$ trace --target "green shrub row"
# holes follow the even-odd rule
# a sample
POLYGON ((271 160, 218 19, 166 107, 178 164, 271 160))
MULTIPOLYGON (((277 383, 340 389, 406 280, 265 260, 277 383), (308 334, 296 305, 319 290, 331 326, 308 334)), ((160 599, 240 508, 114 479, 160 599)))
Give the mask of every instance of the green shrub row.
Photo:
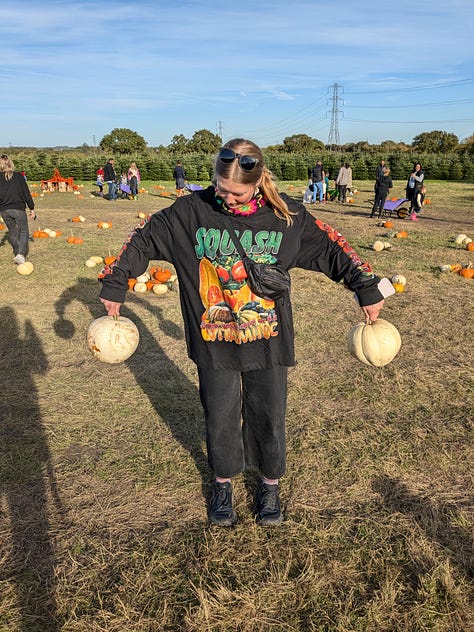
MULTIPOLYGON (((444 154, 408 155, 404 153, 395 153, 384 156, 378 156, 373 153, 347 154, 323 152, 319 155, 299 154, 283 154, 276 152, 265 153, 266 162, 279 181, 305 180, 308 176, 308 168, 314 165, 317 159, 321 159, 326 170, 331 178, 335 178, 341 163, 347 162, 352 166, 354 180, 365 180, 375 178, 376 167, 382 158, 390 168, 392 178, 398 180, 407 178, 411 171, 415 161, 420 161, 425 171, 426 177, 437 180, 474 181, 474 165, 471 156, 456 154, 444 154)), ((97 154, 93 156, 67 152, 39 151, 11 155, 17 170, 25 170, 29 180, 50 179, 53 174, 54 168, 58 168, 63 176, 72 177, 79 181, 94 181, 97 168, 104 165, 109 156, 97 154)), ((167 153, 126 156, 116 157, 115 164, 117 173, 126 172, 131 162, 135 161, 139 167, 142 179, 149 181, 166 181, 173 180, 173 169, 177 160, 167 153)), ((207 182, 212 178, 214 156, 206 154, 184 154, 181 159, 186 170, 189 181, 207 182)))

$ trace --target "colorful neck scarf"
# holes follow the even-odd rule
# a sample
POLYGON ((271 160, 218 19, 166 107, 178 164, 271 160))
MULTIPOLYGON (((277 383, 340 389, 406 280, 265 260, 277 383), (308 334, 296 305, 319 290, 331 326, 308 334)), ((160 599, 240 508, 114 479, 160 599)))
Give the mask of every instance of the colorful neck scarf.
POLYGON ((229 213, 234 215, 247 216, 251 215, 261 208, 266 205, 266 201, 263 197, 261 193, 256 194, 249 202, 243 205, 238 208, 229 208, 221 197, 216 194, 215 198, 217 203, 221 208, 229 213))

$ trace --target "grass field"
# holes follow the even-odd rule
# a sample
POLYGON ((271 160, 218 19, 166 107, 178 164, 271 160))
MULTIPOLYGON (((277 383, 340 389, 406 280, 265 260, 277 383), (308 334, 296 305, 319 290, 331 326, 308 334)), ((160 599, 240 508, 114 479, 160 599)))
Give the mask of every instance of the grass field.
MULTIPOLYGON (((84 344, 89 321, 106 313, 98 300, 97 268, 84 267, 88 256, 115 254, 141 212, 165 208, 171 201, 152 182, 138 200, 110 202, 90 195, 88 184, 81 196, 61 192, 35 198, 39 218, 31 226, 63 231, 60 237, 34 240, 29 249, 35 272, 27 278, 17 274, 8 242, 0 248, 0 431, 0 631, 14 632, 142 632, 391 631, 474 631, 473 346, 474 281, 439 271, 440 264, 467 263, 474 255, 454 247, 453 237, 461 231, 474 238, 474 184, 427 182, 431 205, 425 206, 419 223, 395 219, 395 226, 409 230, 408 239, 391 239, 392 250, 375 253, 370 244, 386 231, 369 218, 372 182, 358 182, 353 204, 310 207, 317 216, 339 229, 381 276, 401 273, 407 277, 406 291, 388 298, 382 316, 399 327, 403 347, 393 362, 382 369, 369 368, 348 355, 346 333, 363 316, 348 292, 320 275, 296 269, 292 273, 298 365, 289 371, 288 470, 280 485, 287 520, 277 529, 260 529, 254 522, 250 492, 254 483, 250 473, 234 480, 240 523, 232 530, 208 528, 205 505, 210 483, 195 368, 186 356, 178 293, 130 295, 122 312, 137 324, 141 339, 138 350, 127 362, 111 366, 95 360, 84 344), (83 246, 65 243, 71 231, 84 238, 83 246), (80 213, 87 221, 75 225, 67 220, 80 213), (96 227, 100 220, 114 224, 108 231, 96 227)), ((301 199, 302 183, 284 183, 280 188, 301 199)), ((393 196, 402 197, 404 183, 396 181, 393 196)))

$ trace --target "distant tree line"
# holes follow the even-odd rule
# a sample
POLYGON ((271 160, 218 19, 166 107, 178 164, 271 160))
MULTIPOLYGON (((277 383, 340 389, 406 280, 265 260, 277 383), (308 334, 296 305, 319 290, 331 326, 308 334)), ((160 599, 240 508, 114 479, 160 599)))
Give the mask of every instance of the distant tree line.
MULTIPOLYGON (((277 179, 282 181, 307 180, 309 168, 320 158, 331 178, 336 176, 341 163, 350 162, 354 179, 363 180, 374 178, 377 165, 382 158, 390 165, 392 179, 405 179, 410 172, 414 162, 421 162, 428 178, 442 180, 474 181, 474 135, 460 143, 455 135, 444 132, 426 132, 416 136, 411 146, 386 140, 379 145, 370 145, 364 142, 328 147, 318 140, 302 134, 285 138, 282 144, 264 148, 265 160, 277 179)), ((30 181, 50 178, 57 167, 64 176, 71 176, 80 181, 94 180, 97 168, 103 165, 109 157, 114 156, 117 173, 127 170, 132 161, 137 162, 143 180, 154 181, 173 181, 173 169, 178 157, 182 160, 190 181, 207 182, 212 178, 214 158, 222 142, 220 137, 207 130, 198 130, 190 140, 181 135, 175 136, 167 147, 148 148, 144 138, 131 130, 117 128, 103 138, 97 148, 84 145, 77 148, 11 148, 1 150, 13 157, 17 170, 25 170, 30 181)))

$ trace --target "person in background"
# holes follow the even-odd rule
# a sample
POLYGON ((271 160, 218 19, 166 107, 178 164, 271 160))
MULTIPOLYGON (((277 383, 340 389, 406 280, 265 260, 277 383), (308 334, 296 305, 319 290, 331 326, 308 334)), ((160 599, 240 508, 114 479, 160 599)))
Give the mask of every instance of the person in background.
POLYGON ((418 215, 421 211, 423 206, 426 193, 426 187, 422 186, 418 191, 415 196, 413 203, 413 211, 410 216, 411 221, 419 221, 418 215))
POLYGON ((21 174, 25 180, 26 181, 27 181, 27 177, 26 172, 27 171, 23 170, 22 169, 21 174))
POLYGON ((377 183, 379 179, 380 178, 384 175, 383 171, 385 167, 385 161, 382 159, 378 165, 376 170, 376 174, 374 186, 374 192, 376 191, 377 183))
POLYGON ((173 171, 173 175, 175 179, 176 191, 177 197, 181 197, 184 196, 185 190, 185 182, 187 178, 186 173, 181 161, 179 159, 173 171))
POLYGON ((9 240, 13 250, 15 264, 20 264, 24 263, 28 254, 29 238, 28 219, 25 208, 28 207, 31 220, 36 218, 34 203, 25 178, 20 173, 15 171, 13 161, 5 154, 1 154, 0 159, 0 213, 9 231, 9 240))
POLYGON ((345 164, 341 165, 336 179, 336 183, 338 191, 338 202, 342 203, 346 203, 346 193, 349 186, 349 189, 352 185, 352 169, 347 161, 345 164))
POLYGON ((322 164, 322 160, 318 160, 315 166, 311 169, 310 174, 310 178, 314 186, 312 203, 316 203, 318 199, 320 203, 324 203, 324 198, 323 185, 325 174, 322 164))
POLYGON ((374 217, 376 212, 378 211, 378 217, 380 218, 390 189, 393 188, 393 184, 392 180, 390 176, 390 169, 387 167, 383 167, 383 171, 382 175, 378 177, 375 186, 375 197, 374 202, 370 216, 372 218, 374 217))
POLYGON ((410 207, 409 211, 411 215, 414 211, 415 198, 419 190, 423 185, 424 177, 424 172, 420 163, 416 163, 413 168, 412 172, 409 177, 407 182, 406 191, 406 198, 410 203, 410 207))
POLYGON ((114 159, 110 157, 104 167, 104 180, 108 186, 108 198, 111 202, 116 200, 117 184, 117 177, 114 166, 114 159))
POLYGON ((129 168, 128 173, 128 180, 130 188, 130 194, 133 200, 138 199, 138 188, 140 181, 140 173, 135 162, 132 162, 129 168))
POLYGON ((103 196, 104 175, 104 168, 101 166, 99 166, 96 172, 96 185, 98 186, 99 190, 99 196, 103 196))
POLYGON ((280 503, 279 480, 286 470, 286 447, 285 426, 288 367, 295 366, 294 330, 289 290, 272 300, 253 293, 247 283, 247 274, 240 255, 231 240, 229 224, 234 227, 243 247, 256 262, 271 264, 277 261, 284 270, 299 268, 323 273, 337 283, 342 282, 357 295, 366 320, 376 321, 383 304, 383 297, 378 287, 379 279, 336 229, 312 216, 301 203, 278 190, 260 148, 250 140, 233 139, 222 147, 215 161, 213 185, 176 200, 173 205, 153 214, 128 237, 115 262, 102 270, 100 298, 109 316, 118 316, 127 294, 128 280, 144 272, 150 260, 166 260, 174 266, 178 278, 188 355, 197 365, 200 398, 204 411, 208 459, 214 478, 208 516, 211 524, 223 527, 234 526, 238 518, 233 503, 232 479, 248 468, 255 468, 259 474, 256 520, 262 527, 278 525, 284 518, 280 503))

